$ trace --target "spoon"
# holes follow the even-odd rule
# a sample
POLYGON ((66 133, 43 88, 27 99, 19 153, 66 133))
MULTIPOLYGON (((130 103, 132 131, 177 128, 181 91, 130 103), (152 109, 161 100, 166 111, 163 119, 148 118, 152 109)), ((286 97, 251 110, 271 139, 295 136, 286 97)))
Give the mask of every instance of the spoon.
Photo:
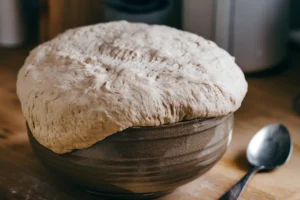
POLYGON ((292 151, 292 142, 289 133, 287 129, 284 125, 280 124, 271 124, 266 126, 257 132, 251 140, 247 148, 247 153, 246 151, 248 161, 253 167, 247 174, 226 193, 218 200, 237 200, 241 194, 247 183, 250 177, 255 173, 262 170, 270 170, 284 164, 291 157, 292 151))

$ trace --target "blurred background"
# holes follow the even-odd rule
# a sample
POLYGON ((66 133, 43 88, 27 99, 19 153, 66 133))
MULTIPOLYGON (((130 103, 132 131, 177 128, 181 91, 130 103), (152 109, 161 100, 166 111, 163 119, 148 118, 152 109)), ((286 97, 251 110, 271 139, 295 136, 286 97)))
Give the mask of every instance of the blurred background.
POLYGON ((255 132, 267 124, 279 122, 287 126, 293 138, 294 150, 292 159, 286 166, 270 176, 263 174, 254 178, 248 190, 246 189, 244 199, 279 199, 300 200, 299 170, 300 162, 300 78, 300 0, 0 0, 0 179, 0 200, 73 199, 89 199, 76 188, 70 190, 69 185, 49 174, 38 161, 31 148, 27 137, 25 124, 16 90, 17 75, 31 49, 39 44, 49 40, 68 29, 80 26, 116 20, 125 20, 135 22, 144 22, 152 24, 162 24, 192 32, 215 42, 235 57, 238 64, 246 74, 248 85, 248 92, 242 106, 235 114, 235 127, 231 145, 224 157, 212 171, 202 179, 178 191, 165 199, 203 199, 203 194, 207 195, 209 199, 217 199, 229 188, 249 169, 245 156, 245 148, 255 132))
POLYGON ((214 41, 220 46, 236 57, 237 62, 245 73, 250 73, 262 71, 279 65, 286 60, 288 42, 295 44, 300 43, 300 15, 300 0, 237 0, 0 0, 0 46, 7 48, 17 48, 26 45, 35 45, 48 40, 67 29, 85 25, 116 20, 124 20, 136 22, 143 22, 151 24, 163 24, 195 33, 214 41))

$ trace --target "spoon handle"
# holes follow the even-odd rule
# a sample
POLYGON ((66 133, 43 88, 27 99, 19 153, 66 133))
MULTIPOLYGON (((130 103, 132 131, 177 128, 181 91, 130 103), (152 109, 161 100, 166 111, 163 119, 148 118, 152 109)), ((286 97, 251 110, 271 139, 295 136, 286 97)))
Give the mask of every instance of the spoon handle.
POLYGON ((244 189, 250 177, 260 169, 259 167, 254 167, 238 182, 226 193, 218 200, 237 200, 244 189))

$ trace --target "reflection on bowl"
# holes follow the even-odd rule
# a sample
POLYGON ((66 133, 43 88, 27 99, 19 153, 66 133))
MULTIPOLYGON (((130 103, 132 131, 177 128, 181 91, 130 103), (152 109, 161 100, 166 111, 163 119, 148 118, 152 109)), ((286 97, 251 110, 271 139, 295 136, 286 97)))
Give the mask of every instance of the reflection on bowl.
POLYGON ((46 167, 60 176, 80 185, 87 190, 108 197, 115 197, 135 199, 144 199, 157 197, 165 194, 186 183, 195 179, 210 169, 222 156, 225 152, 230 141, 233 125, 233 114, 222 117, 206 119, 198 119, 154 127, 133 127, 114 134, 88 148, 74 151, 66 154, 57 154, 39 144, 34 138, 29 128, 28 131, 30 142, 36 154, 46 167))

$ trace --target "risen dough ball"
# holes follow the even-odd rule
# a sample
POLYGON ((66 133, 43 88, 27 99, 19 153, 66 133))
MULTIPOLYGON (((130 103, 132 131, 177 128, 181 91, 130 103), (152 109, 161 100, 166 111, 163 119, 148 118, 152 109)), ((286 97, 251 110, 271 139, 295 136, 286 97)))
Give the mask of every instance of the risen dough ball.
POLYGON ((22 110, 32 132, 37 141, 46 147, 57 153, 64 153, 77 149, 86 148, 114 133, 133 126, 154 126, 197 118, 202 118, 223 116, 235 111, 239 108, 247 90, 247 84, 242 72, 235 62, 233 57, 214 43, 194 34, 163 26, 152 26, 144 24, 120 21, 116 22, 98 24, 69 30, 50 41, 39 46, 32 51, 18 74, 17 91, 22 106, 22 110))

